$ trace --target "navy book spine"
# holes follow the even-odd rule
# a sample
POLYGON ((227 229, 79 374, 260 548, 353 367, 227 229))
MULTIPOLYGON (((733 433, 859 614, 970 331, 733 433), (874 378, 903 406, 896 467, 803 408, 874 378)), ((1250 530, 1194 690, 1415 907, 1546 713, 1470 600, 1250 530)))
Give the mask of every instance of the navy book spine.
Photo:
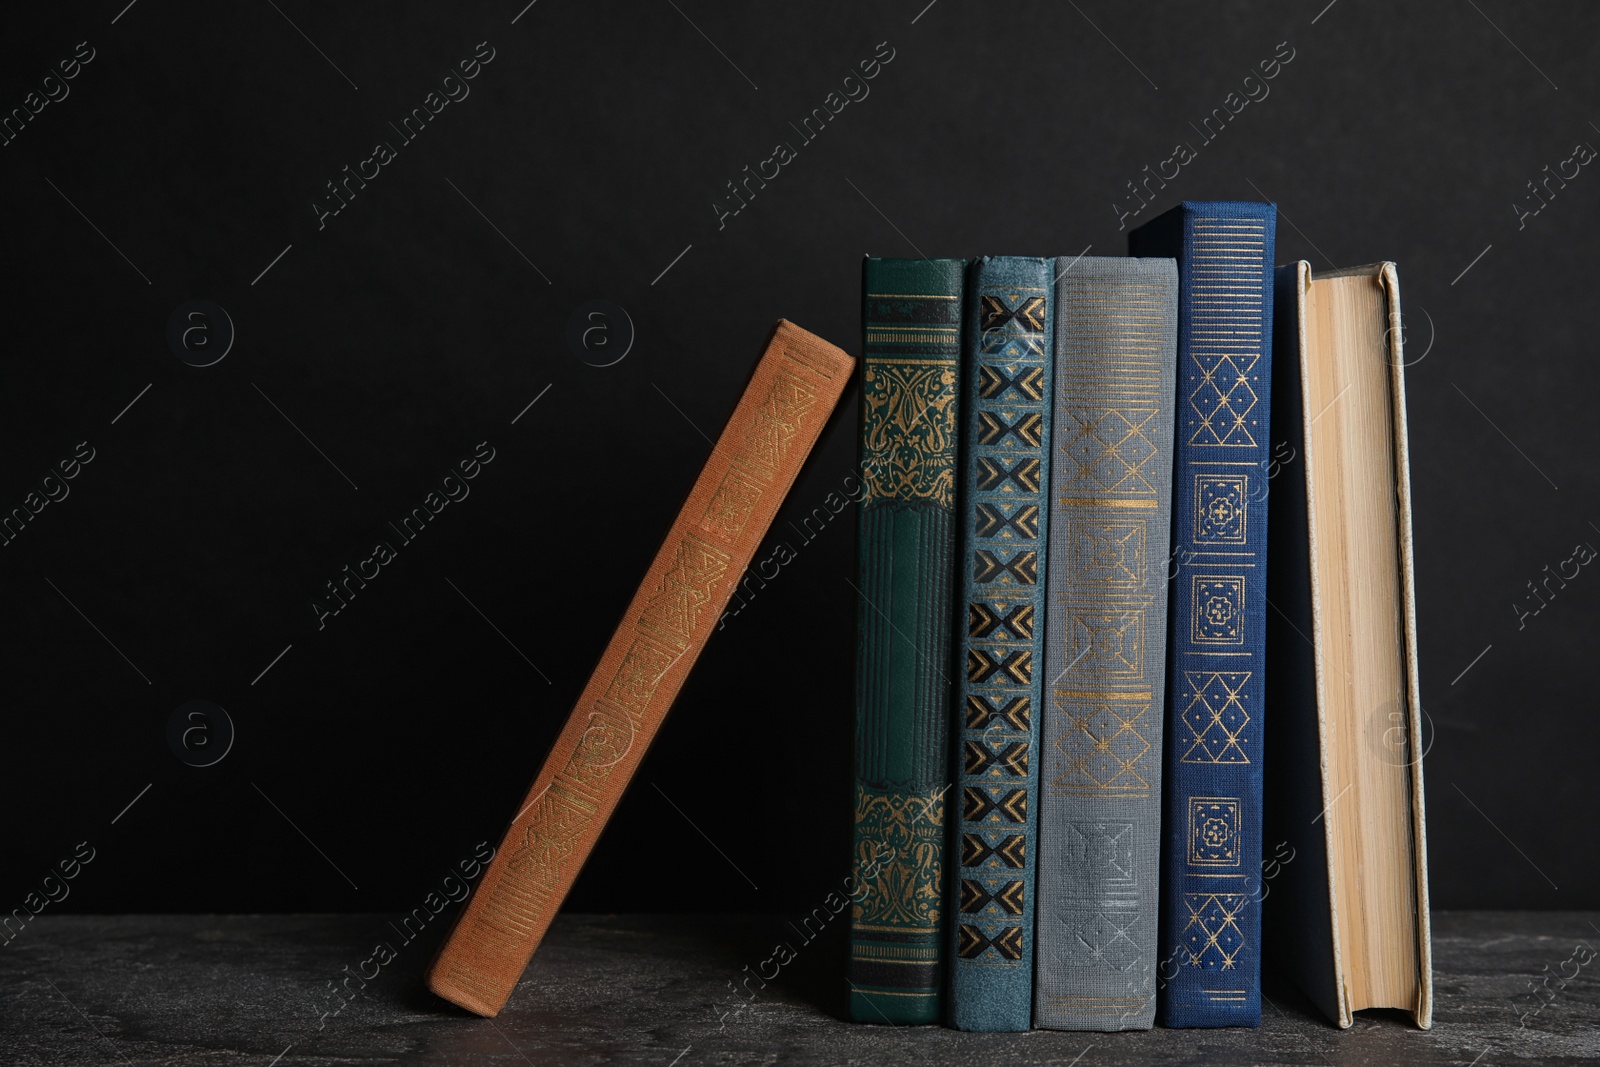
POLYGON ((1179 266, 1178 359, 1173 487, 1166 726, 1167 736, 1162 845, 1161 1023, 1173 1027, 1260 1026, 1260 886, 1265 652, 1267 495, 1271 351, 1276 208, 1268 203, 1186 202, 1129 235, 1132 255, 1176 257, 1179 266))

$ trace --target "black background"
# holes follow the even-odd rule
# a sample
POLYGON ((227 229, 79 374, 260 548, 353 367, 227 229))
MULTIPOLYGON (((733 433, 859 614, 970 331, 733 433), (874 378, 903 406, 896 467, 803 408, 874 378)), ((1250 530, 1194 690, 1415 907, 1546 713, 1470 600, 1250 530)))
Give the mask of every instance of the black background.
MULTIPOLYGON (((0 510, 15 507, 82 440, 96 457, 0 554, 5 839, 0 911, 8 911, 82 840, 98 851, 58 910, 382 910, 410 908, 512 813, 738 396, 774 318, 786 317, 857 353, 860 255, 1124 254, 1115 205, 1145 164, 1155 165, 1285 40, 1294 58, 1133 224, 1182 199, 1273 198, 1282 207, 1277 258, 1340 266, 1398 260, 1407 313, 1421 671, 1433 743, 1426 762, 1432 897, 1437 907, 1599 908, 1592 650, 1600 633, 1600 578, 1586 569, 1520 629, 1513 603, 1582 541, 1600 545, 1592 336, 1599 175, 1586 168, 1520 229, 1513 203, 1582 141, 1600 145, 1600 8, 1579 4, 1307 2, 1288 4, 761 4, 658 3, 210 4, 115 0, 8 13, 0 50, 0 108, 12 109, 85 39, 96 57, 0 154, 8 339, 0 380, 0 510), (496 459, 321 631, 311 602, 483 440, 496 459), (894 59, 747 207, 719 226, 713 203, 886 40, 894 59), (228 757, 207 769, 183 765, 166 746, 168 715, 195 697, 225 706, 238 732, 228 757), (638 331, 628 357, 607 369, 585 365, 564 341, 573 308, 595 298, 622 305, 638 331), (194 369, 167 348, 168 316, 194 298, 226 307, 238 336, 224 361, 194 369), (411 144, 390 129, 482 41, 495 57, 411 144), (310 204, 383 139, 398 156, 322 229, 310 204)), ((577 910, 800 910, 818 901, 847 872, 854 512, 806 543, 792 527, 852 470, 855 390, 850 390, 760 555, 787 540, 798 556, 713 640, 568 903, 577 910)))

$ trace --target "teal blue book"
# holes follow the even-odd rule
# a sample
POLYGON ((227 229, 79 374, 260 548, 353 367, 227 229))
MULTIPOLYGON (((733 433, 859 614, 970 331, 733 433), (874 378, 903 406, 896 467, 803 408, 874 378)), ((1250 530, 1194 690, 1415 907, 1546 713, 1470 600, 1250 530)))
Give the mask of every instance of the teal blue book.
POLYGON ((1162 897, 1162 1024, 1174 1027, 1260 1026, 1260 899, 1266 613, 1267 498, 1276 208, 1271 203, 1187 202, 1129 234, 1132 254, 1175 256, 1180 278, 1172 531, 1175 571, 1170 590, 1162 897))
POLYGON ((961 394, 965 443, 959 499, 961 529, 956 654, 959 726, 957 753, 960 814, 949 910, 953 910, 949 1024, 962 1030, 1026 1031, 1032 1020, 1035 843, 1037 816, 1037 719, 1043 676, 1046 554, 1051 407, 1053 260, 994 256, 973 263, 967 289, 966 355, 961 394))
POLYGON ((1035 1027, 1108 1031, 1151 1028, 1156 996, 1164 693, 1178 277, 1172 259, 1085 257, 1059 260, 1055 312, 1054 414, 1049 507, 1048 604, 1043 721, 1041 730, 1035 1027))
POLYGON ((855 1021, 898 1024, 939 1022, 945 985, 947 794, 950 790, 950 654, 954 608, 955 501, 965 261, 866 258, 864 269, 860 467, 865 488, 858 514, 854 865, 849 959, 850 1015, 855 1021))

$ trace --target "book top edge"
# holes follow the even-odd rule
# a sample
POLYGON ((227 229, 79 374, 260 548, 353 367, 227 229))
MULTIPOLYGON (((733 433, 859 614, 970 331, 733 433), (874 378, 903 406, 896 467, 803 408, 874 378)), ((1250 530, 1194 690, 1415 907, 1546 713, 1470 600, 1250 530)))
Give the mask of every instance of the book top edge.
POLYGON ((1187 218, 1199 215, 1214 216, 1232 216, 1253 219, 1276 216, 1276 203, 1267 201, 1205 201, 1185 200, 1137 227, 1132 232, 1169 225, 1174 218, 1187 218))
POLYGON ((1377 277, 1381 275, 1385 267, 1394 265, 1392 261, 1380 261, 1373 263, 1321 271, 1313 268, 1310 273, 1312 282, 1323 280, 1347 277, 1364 276, 1377 277))
POLYGON ((1251 201, 1221 200, 1215 201, 1185 200, 1173 210, 1181 210, 1191 213, 1222 213, 1259 214, 1269 212, 1276 212, 1276 203, 1271 201, 1251 201))
POLYGON ((1108 256, 1104 257, 1060 257, 1055 261, 1058 266, 1056 280, 1058 284, 1068 282, 1074 275, 1100 277, 1109 276, 1169 278, 1176 285, 1178 278, 1178 266, 1175 258, 1163 256, 1108 256))
POLYGON ((977 258, 973 261, 974 265, 981 266, 997 265, 1002 266, 1036 266, 1043 265, 1056 261, 1055 257, 1001 255, 986 255, 977 258))
MULTIPOLYGON (((769 345, 782 344, 795 348, 799 348, 814 359, 819 358, 836 365, 847 373, 852 370, 856 361, 852 355, 840 347, 787 319, 779 318, 774 325, 769 345)), ((821 367, 816 367, 828 377, 833 376, 821 367)))
POLYGON ((967 269, 967 261, 962 259, 869 258, 863 260, 864 297, 897 296, 932 296, 959 302, 967 269))
POLYGON ((867 254, 863 256, 864 263, 876 265, 898 266, 924 265, 939 266, 948 268, 952 266, 964 268, 968 261, 964 258, 946 257, 942 258, 916 257, 880 257, 867 254))

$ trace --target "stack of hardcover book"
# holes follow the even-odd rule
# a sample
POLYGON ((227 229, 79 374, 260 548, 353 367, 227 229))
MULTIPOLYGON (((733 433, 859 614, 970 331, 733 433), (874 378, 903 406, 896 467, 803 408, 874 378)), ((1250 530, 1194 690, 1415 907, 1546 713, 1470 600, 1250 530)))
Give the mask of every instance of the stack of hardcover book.
MULTIPOLYGON (((866 259, 861 387, 854 829, 849 976, 851 1015, 864 1022, 937 1023, 973 1030, 1257 1026, 1263 952, 1278 958, 1319 1008, 1343 1027, 1364 1007, 1402 1008, 1430 1026, 1431 981, 1402 343, 1396 272, 1391 262, 1315 275, 1304 262, 1275 269, 1273 204, 1188 202, 1132 233, 1130 258, 866 259)), ((502 1009, 633 775, 856 369, 856 359, 780 319, 739 403, 465 910, 428 971, 432 991, 487 1017, 502 1009)))
POLYGON ((1400 1007, 1430 1025, 1431 990, 1400 311, 1393 263, 1313 274, 1305 262, 1274 269, 1275 207, 1267 203, 1188 202, 1130 234, 1130 258, 866 259, 864 275, 856 690, 855 893, 848 975, 852 1016, 861 1022, 945 1023, 968 1030, 1258 1026, 1262 953, 1280 959, 1317 1006, 1342 1026, 1363 1007, 1400 1007))

